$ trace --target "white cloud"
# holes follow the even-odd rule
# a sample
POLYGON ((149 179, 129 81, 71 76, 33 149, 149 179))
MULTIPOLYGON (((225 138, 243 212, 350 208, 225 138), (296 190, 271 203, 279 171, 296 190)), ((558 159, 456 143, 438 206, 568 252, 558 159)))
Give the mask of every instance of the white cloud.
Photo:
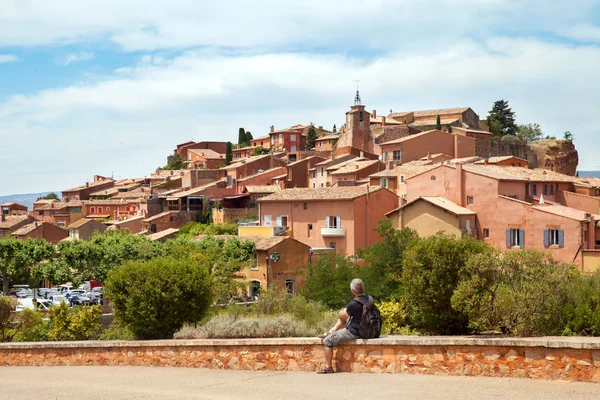
POLYGON ((344 113, 353 99, 354 79, 360 79, 362 97, 368 108, 384 113, 391 108, 395 111, 469 105, 484 118, 494 100, 509 99, 519 123, 538 122, 547 134, 560 136, 569 129, 576 135, 582 169, 595 167, 595 149, 598 145, 595 116, 600 88, 596 67, 600 62, 600 48, 592 46, 575 47, 530 40, 499 38, 481 44, 469 41, 427 49, 418 53, 391 52, 369 60, 340 54, 275 53, 265 54, 229 54, 212 50, 189 51, 177 56, 142 57, 138 65, 117 71, 113 74, 67 87, 42 91, 30 96, 12 96, 0 105, 0 131, 4 145, 16 151, 0 154, 0 165, 18 165, 22 172, 3 180, 3 189, 40 191, 76 185, 93 174, 146 175, 159 165, 176 144, 190 139, 235 140, 237 128, 243 126, 257 135, 267 132, 270 125, 281 126, 310 122, 327 127, 343 123, 344 113), (41 147, 22 147, 21 143, 33 143, 49 137, 55 138, 41 147), (39 177, 34 181, 23 180, 22 175, 35 172, 39 177))
POLYGON ((65 57, 63 63, 66 66, 70 65, 70 64, 78 62, 85 61, 92 59, 96 56, 93 52, 84 51, 80 51, 82 52, 74 53, 70 54, 65 57))
POLYGON ((0 54, 0 64, 4 63, 8 63, 15 62, 19 61, 18 57, 14 56, 16 55, 8 54, 0 54))
POLYGON ((565 32, 565 36, 578 40, 590 42, 600 43, 600 27, 595 25, 587 24, 580 24, 572 27, 565 32))

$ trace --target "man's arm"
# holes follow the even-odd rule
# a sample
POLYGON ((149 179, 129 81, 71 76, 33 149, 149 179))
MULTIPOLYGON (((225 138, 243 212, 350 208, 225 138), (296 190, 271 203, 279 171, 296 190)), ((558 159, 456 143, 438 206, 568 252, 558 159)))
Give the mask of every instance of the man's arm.
POLYGON ((349 316, 346 308, 345 308, 341 310, 338 315, 339 319, 345 321, 349 318, 349 316))

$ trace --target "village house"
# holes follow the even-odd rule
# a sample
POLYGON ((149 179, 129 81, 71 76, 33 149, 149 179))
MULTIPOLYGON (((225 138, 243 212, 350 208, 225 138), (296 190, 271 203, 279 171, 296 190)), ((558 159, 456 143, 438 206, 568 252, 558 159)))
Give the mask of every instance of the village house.
POLYGON ((474 164, 494 165, 501 166, 512 166, 528 168, 528 161, 524 159, 513 156, 497 156, 495 157, 490 157, 486 159, 482 160, 475 161, 474 164))
POLYGON ((142 232, 145 233, 150 234, 164 231, 171 228, 179 228, 192 220, 188 218, 188 214, 184 212, 172 211, 167 211, 142 220, 142 232))
MULTIPOLYGON (((227 240, 234 238, 254 243, 256 247, 256 254, 251 267, 243 270, 238 274, 238 279, 248 282, 247 294, 252 298, 263 290, 273 287, 295 294, 304 286, 304 279, 302 273, 305 266, 310 263, 310 247, 293 238, 286 236, 246 236, 242 237, 225 235, 210 236, 217 239, 227 240)), ((207 237, 206 235, 199 235, 192 240, 199 241, 207 237)))
POLYGON ((56 200, 39 200, 34 203, 30 216, 41 222, 46 222, 59 227, 65 228, 83 217, 84 217, 84 202, 75 200, 64 202, 56 200))
POLYGON ((284 184, 285 188, 305 188, 309 187, 310 174, 309 171, 317 164, 326 160, 324 158, 316 156, 309 156, 309 157, 290 163, 286 167, 287 170, 284 184))
POLYGON ((389 190, 398 196, 400 199, 401 204, 406 202, 407 196, 407 190, 406 179, 415 175, 424 173, 437 167, 434 165, 414 164, 410 163, 394 167, 392 163, 389 162, 387 168, 379 172, 369 175, 371 186, 380 186, 389 190))
POLYGON ((271 154, 248 157, 247 159, 236 162, 220 169, 223 178, 225 178, 227 186, 237 190, 237 181, 246 177, 278 167, 284 167, 288 164, 283 160, 271 154))
POLYGON ((347 155, 342 156, 320 162, 319 162, 309 169, 309 187, 312 188, 326 187, 330 185, 331 181, 329 173, 330 172, 342 167, 352 160, 359 161, 367 160, 348 153, 347 155))
POLYGON ((189 149, 188 152, 188 157, 187 161, 189 161, 187 167, 191 169, 197 168, 212 169, 216 169, 220 166, 225 166, 225 153, 218 153, 213 150, 209 149, 189 149))
POLYGON ((129 217, 119 220, 111 220, 104 223, 107 227, 107 230, 116 230, 125 229, 129 231, 130 233, 134 234, 138 233, 142 231, 142 220, 146 218, 143 216, 135 216, 133 217, 129 217))
POLYGON ((260 219, 261 226, 286 227, 291 230, 291 236, 312 248, 331 248, 342 254, 354 255, 358 249, 378 241, 378 234, 372 229, 379 225, 379 220, 385 218, 385 214, 398 206, 398 197, 386 189, 379 187, 362 186, 358 187, 303 188, 283 190, 259 199, 260 219))
POLYGON ((306 134, 310 125, 306 126, 302 125, 294 125, 292 127, 280 130, 275 130, 273 126, 271 126, 269 134, 270 138, 270 148, 288 152, 294 152, 306 149, 306 134))
POLYGON ((282 176, 287 177, 287 171, 286 167, 281 166, 265 170, 264 171, 260 170, 252 175, 243 177, 238 179, 235 189, 235 194, 243 194, 246 186, 253 185, 266 185, 271 184, 274 178, 278 178, 282 176))
MULTIPOLYGON (((328 173, 331 177, 331 186, 335 185, 340 186, 344 185, 349 186, 355 186, 358 182, 372 174, 382 170, 386 167, 381 161, 375 160, 368 160, 364 161, 357 161, 349 163, 328 173)), ((369 183, 368 179, 365 183, 369 183)))
POLYGON ((91 200, 83 202, 83 206, 85 218, 92 219, 101 220, 120 219, 118 218, 130 217, 144 214, 142 210, 142 200, 138 199, 122 199, 114 197, 106 200, 91 200))
POLYGON ((249 194, 249 208, 258 208, 258 200, 261 198, 280 191, 282 190, 279 185, 249 185, 244 188, 244 194, 249 194))
POLYGON ((36 238, 43 239, 53 244, 57 244, 62 240, 68 236, 68 231, 50 223, 46 222, 34 221, 20 228, 12 233, 13 236, 19 239, 36 238))
POLYGON ((337 134, 328 134, 317 138, 315 141, 315 149, 319 151, 329 151, 333 150, 335 145, 339 139, 339 135, 337 134))
POLYGON ((3 237, 8 236, 15 231, 24 226, 36 220, 28 215, 5 215, 4 213, 0 213, 0 238, 3 237))
POLYGON ((439 115, 443 127, 450 125, 454 127, 463 127, 480 130, 487 131, 487 126, 482 122, 477 114, 469 107, 462 107, 458 108, 453 108, 415 111, 391 113, 387 116, 387 120, 393 120, 407 124, 411 127, 424 131, 435 129, 437 122, 437 118, 439 115))
POLYGON ((108 228, 106 225, 96 221, 93 219, 83 218, 68 226, 68 237, 62 240, 82 240, 86 241, 90 240, 95 232, 102 233, 108 228))
MULTIPOLYGON (((200 142, 189 141, 181 144, 177 145, 174 153, 179 153, 184 160, 191 160, 189 152, 193 150, 210 150, 218 154, 226 154, 227 142, 204 141, 200 142)), ((168 159, 168 164, 170 161, 170 156, 168 159)))
POLYGON ((252 156, 255 147, 249 146, 241 147, 241 145, 237 144, 235 148, 232 149, 232 160, 235 161, 248 158, 252 156))
POLYGON ((94 193, 111 188, 115 186, 115 182, 112 178, 104 177, 99 175, 95 175, 93 183, 85 182, 87 184, 80 186, 62 191, 62 201, 67 202, 74 200, 88 200, 93 192, 94 193))
POLYGON ((27 215, 28 213, 28 207, 14 202, 8 202, 1 205, 0 206, 0 213, 5 216, 27 215))
POLYGON ((254 147, 252 148, 259 147, 267 150, 271 149, 271 146, 270 135, 265 135, 254 139, 250 141, 250 147, 254 147))
POLYGON ((172 228, 171 228, 166 229, 166 230, 154 233, 152 233, 146 236, 150 241, 163 242, 167 241, 167 240, 175 238, 179 230, 180 229, 172 228))

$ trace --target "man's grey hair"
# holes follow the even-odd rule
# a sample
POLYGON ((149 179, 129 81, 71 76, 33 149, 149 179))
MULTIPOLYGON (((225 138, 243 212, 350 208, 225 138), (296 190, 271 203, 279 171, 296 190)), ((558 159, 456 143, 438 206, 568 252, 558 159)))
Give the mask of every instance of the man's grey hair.
POLYGON ((351 281, 350 287, 353 292, 360 294, 364 294, 364 284, 362 280, 357 278, 351 281))

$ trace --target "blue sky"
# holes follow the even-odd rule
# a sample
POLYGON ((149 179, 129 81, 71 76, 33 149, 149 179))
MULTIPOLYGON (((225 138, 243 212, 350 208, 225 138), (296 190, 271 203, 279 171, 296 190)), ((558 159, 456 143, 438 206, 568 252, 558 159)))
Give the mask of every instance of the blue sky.
POLYGON ((574 134, 580 158, 580 169, 600 169, 597 114, 600 104, 600 0, 576 0, 568 2, 533 0, 386 0, 356 1, 306 0, 302 2, 281 0, 210 2, 183 0, 158 1, 146 0, 53 0, 0 0, 0 190, 0 194, 59 190, 81 184, 96 174, 129 177, 147 176, 161 165, 177 143, 189 140, 236 140, 240 125, 257 136, 266 134, 270 125, 281 127, 310 122, 327 127, 344 123, 344 113, 353 100, 355 79, 360 79, 363 103, 380 114, 395 111, 470 106, 484 119, 494 100, 508 99, 520 123, 539 123, 546 134, 560 136, 568 129, 574 134))

